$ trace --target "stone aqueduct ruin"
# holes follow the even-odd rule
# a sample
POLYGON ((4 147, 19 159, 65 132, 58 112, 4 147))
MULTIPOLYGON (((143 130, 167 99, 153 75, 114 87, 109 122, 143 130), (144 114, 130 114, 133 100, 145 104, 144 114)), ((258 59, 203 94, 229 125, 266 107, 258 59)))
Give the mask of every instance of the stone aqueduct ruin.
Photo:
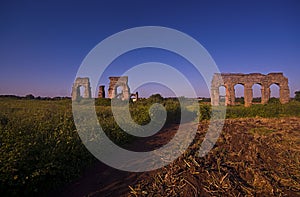
POLYGON ((75 81, 72 88, 72 100, 79 100, 81 98, 80 93, 80 88, 81 86, 84 87, 84 92, 82 98, 91 98, 91 89, 89 79, 88 77, 81 78, 77 77, 75 81))
MULTIPOLYGON (((109 77, 110 83, 109 82, 108 96, 110 99, 115 98, 119 98, 122 100, 127 100, 133 97, 137 100, 138 100, 138 92, 130 94, 130 89, 128 85, 128 76, 122 76, 120 77, 109 77), (122 87, 121 88, 122 91, 118 93, 118 87, 122 87)), ((90 85, 89 78, 85 77, 86 78, 76 78, 74 85, 73 83, 72 94, 72 100, 79 100, 81 99, 80 92, 80 87, 83 86, 85 90, 84 91, 82 98, 91 98, 91 89, 90 85)), ((105 98, 105 85, 100 85, 99 88, 98 94, 98 98, 105 98)))
MULTIPOLYGON (((280 89, 280 102, 283 104, 289 102, 290 96, 290 92, 288 84, 288 79, 281 73, 270 73, 265 75, 258 73, 245 74, 237 73, 234 74, 230 73, 216 73, 213 77, 211 85, 211 103, 214 107, 220 105, 220 98, 219 87, 224 86, 226 90, 225 101, 225 105, 235 105, 235 85, 240 84, 244 86, 244 101, 246 107, 251 106, 253 98, 253 92, 252 88, 255 83, 261 85, 261 103, 265 104, 269 101, 270 97, 270 86, 274 84, 278 85, 280 89)), ((134 94, 130 94, 130 89, 128 85, 128 76, 122 76, 120 77, 109 77, 110 80, 108 92, 108 97, 112 99, 113 98, 119 98, 123 100, 129 100, 133 95, 137 101, 138 97, 138 91, 134 94), (122 87, 122 91, 119 94, 117 91, 118 87, 122 87)), ((90 85, 89 78, 85 77, 86 78, 77 78, 73 84, 72 93, 72 100, 78 100, 81 98, 80 93, 80 87, 83 86, 85 90, 84 91, 82 98, 91 98, 91 89, 90 85)), ((99 86, 98 98, 105 98, 105 86, 99 86)))
POLYGON ((244 101, 246 107, 251 106, 253 98, 253 92, 252 88, 255 83, 261 85, 261 104, 265 104, 269 101, 270 97, 270 85, 274 84, 278 85, 280 89, 280 102, 283 104, 289 102, 290 96, 290 92, 288 84, 288 79, 281 73, 271 73, 264 75, 259 73, 243 74, 240 73, 236 74, 225 73, 221 74, 217 73, 213 77, 211 88, 211 103, 214 107, 220 104, 219 87, 224 86, 226 90, 225 101, 225 105, 235 105, 235 91, 234 87, 236 84, 240 84, 244 86, 244 101))
POLYGON ((119 98, 123 100, 128 100, 130 97, 130 89, 128 85, 128 78, 127 76, 124 76, 120 77, 109 77, 110 83, 109 82, 108 97, 111 98, 119 98), (122 92, 120 93, 117 92, 118 87, 120 87, 122 88, 122 92))

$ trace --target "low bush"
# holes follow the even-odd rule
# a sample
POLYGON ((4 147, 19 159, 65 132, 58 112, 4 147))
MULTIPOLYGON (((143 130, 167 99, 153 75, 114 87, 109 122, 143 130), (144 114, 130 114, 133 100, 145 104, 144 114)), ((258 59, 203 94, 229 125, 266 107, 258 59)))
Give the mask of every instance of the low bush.
POLYGON ((111 99, 105 98, 96 98, 95 101, 95 105, 98 106, 110 106, 111 104, 111 99))

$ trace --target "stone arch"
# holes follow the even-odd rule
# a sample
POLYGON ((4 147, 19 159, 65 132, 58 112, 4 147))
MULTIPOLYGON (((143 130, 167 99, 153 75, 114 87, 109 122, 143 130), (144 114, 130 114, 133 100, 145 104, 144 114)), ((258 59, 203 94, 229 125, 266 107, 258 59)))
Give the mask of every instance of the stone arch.
POLYGON ((272 83, 270 86, 270 99, 271 97, 280 98, 280 84, 276 83, 272 83))
POLYGON ((279 98, 281 103, 284 104, 289 102, 290 98, 290 92, 288 83, 288 79, 281 73, 271 73, 266 76, 265 88, 264 86, 265 91, 264 94, 265 94, 265 98, 263 104, 267 103, 270 98, 271 94, 270 86, 273 84, 275 84, 279 86, 279 98))
POLYGON ((224 105, 227 105, 229 101, 228 102, 228 97, 226 95, 228 94, 227 87, 225 84, 219 84, 217 85, 213 88, 211 90, 211 96, 212 100, 211 98, 212 105, 220 105, 221 99, 221 97, 224 95, 220 95, 220 88, 225 88, 225 98, 224 105))
POLYGON ((130 90, 128 84, 128 76, 122 76, 120 77, 109 77, 110 81, 109 85, 108 94, 109 98, 113 99, 114 98, 119 98, 123 100, 128 100, 130 97, 130 90), (122 90, 123 91, 119 94, 118 95, 117 89, 119 86, 122 90))
POLYGON ((80 100, 82 98, 91 98, 91 89, 89 79, 88 77, 83 78, 78 77, 75 81, 72 88, 72 100, 80 100), (84 89, 83 95, 81 98, 80 93, 80 87, 83 87, 84 89))

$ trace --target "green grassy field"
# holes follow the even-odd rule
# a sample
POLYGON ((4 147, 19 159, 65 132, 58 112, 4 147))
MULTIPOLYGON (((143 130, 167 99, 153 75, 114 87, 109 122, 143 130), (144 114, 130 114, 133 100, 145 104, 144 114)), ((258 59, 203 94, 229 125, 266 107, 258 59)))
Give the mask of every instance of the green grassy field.
MULTIPOLYGON (((6 98, 0 98, 0 193, 4 196, 28 195, 37 194, 60 187, 79 176, 82 170, 94 162, 95 158, 89 153, 81 142, 76 130, 73 120, 71 104, 71 100, 67 99, 61 100, 33 100, 6 98)), ((252 117, 281 117, 296 116, 300 117, 300 102, 293 101, 288 104, 283 105, 276 103, 272 103, 265 105, 254 105, 250 108, 246 108, 242 106, 236 106, 228 107, 226 117, 229 118, 252 117)), ((135 122, 141 125, 147 124, 150 120, 150 116, 148 112, 149 108, 153 102, 160 102, 167 108, 167 123, 178 122, 180 119, 180 106, 178 101, 169 99, 155 100, 144 100, 130 104, 130 111, 135 122)), ((129 143, 135 138, 123 132, 114 121, 110 107, 110 101, 106 99, 98 99, 96 102, 96 109, 99 120, 107 135, 118 144, 129 143)), ((200 104, 200 113, 198 116, 200 120, 210 119, 210 105, 206 104, 200 104)), ((197 118, 197 114, 194 110, 196 106, 188 106, 184 111, 193 119, 197 118)))

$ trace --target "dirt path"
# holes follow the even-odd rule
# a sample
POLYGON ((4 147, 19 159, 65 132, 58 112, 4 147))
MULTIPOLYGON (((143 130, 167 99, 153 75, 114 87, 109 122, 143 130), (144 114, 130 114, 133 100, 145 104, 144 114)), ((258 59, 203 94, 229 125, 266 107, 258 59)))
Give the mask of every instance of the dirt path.
MULTIPOLYGON (((72 183, 61 191, 57 192, 56 196, 68 196, 72 197, 93 196, 118 196, 123 195, 129 192, 130 190, 129 186, 133 186, 136 182, 144 177, 148 176, 148 172, 139 173, 127 172, 118 170, 108 166, 98 160, 92 167, 86 170, 80 178, 72 183)), ((151 137, 146 138, 142 138, 127 146, 126 149, 137 151, 149 151, 161 146, 167 143, 174 135, 178 129, 178 125, 174 124, 170 125, 163 129, 155 135, 151 137)))

